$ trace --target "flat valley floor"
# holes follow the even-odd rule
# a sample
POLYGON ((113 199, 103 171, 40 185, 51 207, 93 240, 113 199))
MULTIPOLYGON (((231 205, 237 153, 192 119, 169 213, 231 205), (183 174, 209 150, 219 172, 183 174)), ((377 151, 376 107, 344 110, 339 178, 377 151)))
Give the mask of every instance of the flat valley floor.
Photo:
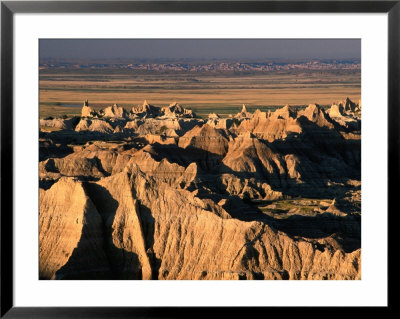
POLYGON ((115 103, 128 109, 134 106, 141 105, 145 99, 150 103, 158 106, 169 105, 174 100, 196 112, 198 116, 205 117, 210 113, 217 113, 223 117, 236 113, 243 103, 247 105, 249 111, 260 109, 273 108, 287 104, 299 106, 317 103, 323 106, 329 106, 335 101, 339 101, 346 97, 357 102, 361 99, 361 70, 323 70, 319 71, 307 70, 280 71, 258 74, 212 74, 184 73, 180 74, 150 73, 138 74, 123 70, 51 69, 41 70, 40 77, 40 117, 69 115, 68 116, 80 115, 80 109, 84 100, 88 99, 95 110, 115 103))

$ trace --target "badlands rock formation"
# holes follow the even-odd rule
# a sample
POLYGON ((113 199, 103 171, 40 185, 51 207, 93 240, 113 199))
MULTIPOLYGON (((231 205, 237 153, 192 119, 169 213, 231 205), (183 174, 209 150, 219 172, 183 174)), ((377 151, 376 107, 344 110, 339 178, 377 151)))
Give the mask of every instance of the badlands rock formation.
POLYGON ((81 117, 88 117, 126 119, 130 119, 152 117, 157 117, 174 118, 178 117, 187 118, 193 118, 196 116, 195 113, 188 109, 186 109, 175 102, 165 107, 158 107, 148 104, 146 100, 144 101, 143 105, 135 106, 129 112, 116 104, 107 107, 96 112, 90 107, 87 99, 84 103, 81 114, 81 117))
POLYGON ((40 196, 39 221, 40 279, 361 279, 361 105, 346 99, 327 108, 312 104, 304 108, 288 106, 273 111, 249 113, 245 107, 233 118, 223 118, 213 113, 206 119, 197 118, 194 113, 176 103, 162 108, 146 103, 128 111, 116 105, 95 112, 85 101, 80 119, 41 119, 39 176, 40 196), (46 130, 48 126, 59 130, 46 130))

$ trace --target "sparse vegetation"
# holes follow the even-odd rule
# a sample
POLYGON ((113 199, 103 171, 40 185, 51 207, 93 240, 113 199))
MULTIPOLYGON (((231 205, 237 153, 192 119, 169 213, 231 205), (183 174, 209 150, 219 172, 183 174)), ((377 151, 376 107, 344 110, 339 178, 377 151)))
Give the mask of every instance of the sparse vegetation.
POLYGON ((199 73, 194 75, 159 73, 141 74, 127 73, 122 70, 109 70, 106 80, 103 73, 95 72, 89 69, 58 70, 54 72, 50 70, 41 70, 40 81, 40 117, 51 116, 59 116, 67 112, 71 116, 80 114, 80 107, 84 100, 88 99, 92 108, 96 110, 117 103, 129 110, 132 106, 141 105, 146 98, 152 104, 160 106, 168 105, 175 100, 186 107, 192 109, 199 117, 205 117, 212 112, 218 113, 222 117, 239 112, 244 101, 248 107, 248 111, 252 112, 258 108, 264 111, 268 109, 273 110, 278 106, 288 103, 292 105, 304 105, 316 100, 322 105, 327 105, 346 96, 356 100, 360 99, 360 71, 347 72, 335 70, 305 74, 299 71, 282 73, 241 74, 237 76, 230 74, 219 74, 199 73))
POLYGON ((270 201, 266 203, 260 203, 258 207, 261 211, 268 215, 278 218, 285 218, 293 214, 308 216, 315 215, 319 212, 326 210, 326 209, 332 201, 332 199, 326 199, 304 198, 297 198, 295 199, 285 199, 273 201, 270 201))
POLYGON ((167 127, 165 126, 161 126, 160 131, 159 129, 159 134, 162 135, 167 129, 167 127))
POLYGON ((40 128, 40 130, 50 132, 60 131, 61 129, 56 127, 52 127, 46 126, 41 125, 40 128))

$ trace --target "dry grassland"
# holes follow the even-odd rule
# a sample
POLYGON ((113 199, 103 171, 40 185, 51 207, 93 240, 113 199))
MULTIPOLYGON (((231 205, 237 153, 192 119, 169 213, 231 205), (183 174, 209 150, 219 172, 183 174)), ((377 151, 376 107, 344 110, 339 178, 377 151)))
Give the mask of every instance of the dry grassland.
POLYGON ((98 108, 107 106, 116 103, 127 108, 141 104, 146 100, 150 103, 158 106, 167 105, 174 101, 192 109, 203 117, 210 112, 216 112, 224 115, 238 112, 243 103, 251 107, 260 107, 279 106, 284 104, 299 105, 305 105, 311 103, 318 103, 322 105, 329 105, 333 102, 348 97, 358 102, 361 95, 360 72, 298 72, 291 74, 283 74, 275 73, 247 75, 223 75, 161 74, 155 75, 103 74, 92 74, 88 70, 88 74, 76 73, 40 74, 40 116, 78 115, 83 101, 88 98, 91 106, 98 108))

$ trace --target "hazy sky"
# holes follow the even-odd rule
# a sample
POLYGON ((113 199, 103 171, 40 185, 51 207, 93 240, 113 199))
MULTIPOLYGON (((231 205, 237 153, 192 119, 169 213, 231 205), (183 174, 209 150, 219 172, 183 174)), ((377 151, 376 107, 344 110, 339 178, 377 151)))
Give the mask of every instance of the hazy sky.
POLYGON ((315 58, 326 59, 340 59, 361 58, 361 39, 250 39, 237 39, 233 40, 217 39, 113 39, 41 39, 39 44, 40 58, 69 59, 77 58, 86 60, 95 59, 132 59, 136 60, 147 59, 164 59, 168 60, 191 59, 247 59, 251 60, 258 59, 311 59, 315 58))

